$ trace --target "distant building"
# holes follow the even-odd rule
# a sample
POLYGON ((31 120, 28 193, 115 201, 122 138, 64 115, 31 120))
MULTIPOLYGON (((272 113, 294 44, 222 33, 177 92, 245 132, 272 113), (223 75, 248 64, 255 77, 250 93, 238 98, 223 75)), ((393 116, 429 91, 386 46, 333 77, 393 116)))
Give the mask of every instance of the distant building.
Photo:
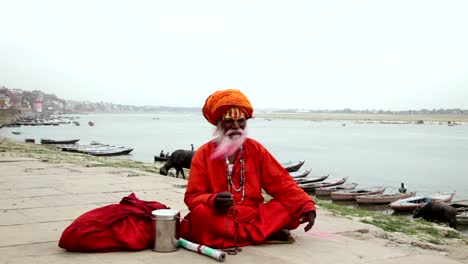
POLYGON ((11 108, 11 104, 10 99, 7 93, 3 92, 0 92, 0 109, 9 109, 11 108))
POLYGON ((33 107, 35 112, 40 113, 42 112, 43 108, 43 104, 41 99, 36 99, 34 102, 33 107))

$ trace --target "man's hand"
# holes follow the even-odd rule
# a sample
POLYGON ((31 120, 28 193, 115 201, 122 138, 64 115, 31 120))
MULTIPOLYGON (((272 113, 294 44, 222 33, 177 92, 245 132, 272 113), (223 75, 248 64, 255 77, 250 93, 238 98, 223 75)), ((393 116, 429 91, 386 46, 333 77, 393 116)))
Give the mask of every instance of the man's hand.
POLYGON ((234 205, 234 202, 233 197, 231 193, 227 191, 223 192, 221 192, 216 195, 214 199, 214 207, 217 209, 221 210, 225 210, 234 205))
POLYGON ((305 212, 302 216, 300 220, 300 222, 301 224, 307 222, 309 223, 304 227, 304 231, 306 232, 310 230, 314 224, 315 222, 316 215, 315 211, 308 211, 310 212, 305 212))

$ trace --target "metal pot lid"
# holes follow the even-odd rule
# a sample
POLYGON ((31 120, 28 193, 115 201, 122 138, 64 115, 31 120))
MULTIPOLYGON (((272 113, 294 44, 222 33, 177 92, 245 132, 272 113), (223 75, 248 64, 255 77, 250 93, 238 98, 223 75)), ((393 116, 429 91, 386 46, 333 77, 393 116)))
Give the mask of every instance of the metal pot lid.
POLYGON ((179 212, 178 210, 170 209, 160 209, 152 211, 153 218, 154 218, 157 220, 174 220, 179 217, 179 212))

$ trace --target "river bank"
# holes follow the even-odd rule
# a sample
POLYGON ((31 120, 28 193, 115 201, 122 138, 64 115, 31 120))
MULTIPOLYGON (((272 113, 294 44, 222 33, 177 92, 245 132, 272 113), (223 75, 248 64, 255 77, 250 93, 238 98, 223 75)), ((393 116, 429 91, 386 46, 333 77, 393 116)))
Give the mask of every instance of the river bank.
MULTIPOLYGON (((126 160, 115 160, 79 154, 61 152, 42 146, 0 139, 0 187, 4 195, 0 199, 1 218, 0 225, 0 262, 28 263, 65 262, 73 258, 76 262, 107 263, 117 259, 122 262, 141 263, 151 263, 155 261, 177 263, 190 256, 194 263, 206 263, 206 258, 181 250, 175 253, 159 254, 149 250, 132 254, 74 254, 65 252, 56 246, 62 230, 81 214, 96 207, 118 202, 120 198, 134 192, 143 200, 157 200, 180 210, 184 215, 187 210, 182 200, 186 181, 157 174, 158 165, 126 160)), ((436 224, 399 217, 381 215, 329 204, 317 200, 318 208, 318 218, 312 232, 304 233, 300 227, 293 232, 297 242, 291 245, 270 245, 246 247, 241 255, 233 257, 229 256, 226 262, 242 261, 248 263, 266 260, 273 263, 305 263, 314 260, 324 263, 334 263, 338 261, 349 263, 446 263, 468 263, 468 238, 459 232, 436 224)))

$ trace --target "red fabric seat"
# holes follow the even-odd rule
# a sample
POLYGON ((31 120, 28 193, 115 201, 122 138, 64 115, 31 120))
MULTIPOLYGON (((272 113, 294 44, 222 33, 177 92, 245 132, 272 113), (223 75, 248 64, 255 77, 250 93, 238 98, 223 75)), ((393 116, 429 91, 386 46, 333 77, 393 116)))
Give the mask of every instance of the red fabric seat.
POLYGON ((59 242, 59 247, 63 248, 69 251, 86 252, 136 251, 152 248, 154 244, 154 235, 152 229, 152 224, 151 211, 159 209, 167 209, 167 206, 155 201, 145 201, 139 200, 133 193, 122 199, 119 204, 114 204, 98 208, 85 213, 79 217, 69 226, 63 232, 59 242))

